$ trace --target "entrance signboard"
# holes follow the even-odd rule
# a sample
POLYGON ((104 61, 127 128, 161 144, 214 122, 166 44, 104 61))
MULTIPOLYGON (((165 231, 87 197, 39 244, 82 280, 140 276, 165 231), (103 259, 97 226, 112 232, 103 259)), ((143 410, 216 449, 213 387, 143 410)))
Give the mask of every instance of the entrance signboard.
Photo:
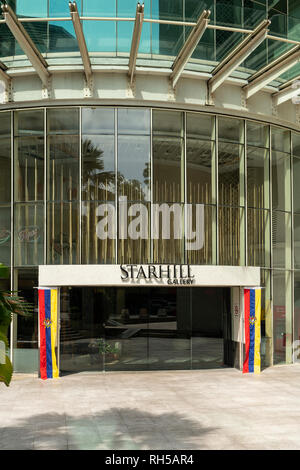
POLYGON ((39 285, 46 286, 121 286, 136 287, 140 286, 159 287, 168 287, 172 286, 179 287, 212 286, 260 286, 260 268, 256 267, 220 266, 214 266, 178 264, 122 264, 106 265, 39 265, 39 285))

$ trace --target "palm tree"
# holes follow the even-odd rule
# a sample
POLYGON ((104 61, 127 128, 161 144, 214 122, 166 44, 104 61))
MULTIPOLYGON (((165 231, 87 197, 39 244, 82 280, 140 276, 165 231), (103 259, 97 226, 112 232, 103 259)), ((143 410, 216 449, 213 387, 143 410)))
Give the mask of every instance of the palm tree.
MULTIPOLYGON (((8 329, 12 319, 12 314, 18 314, 27 316, 32 314, 33 310, 33 305, 28 303, 22 298, 12 292, 4 291, 0 291, 0 382, 4 382, 6 386, 9 386, 12 377, 13 367, 8 355, 8 339, 7 337, 8 329)), ((9 269, 0 262, 0 279, 5 279, 9 278, 9 269)))

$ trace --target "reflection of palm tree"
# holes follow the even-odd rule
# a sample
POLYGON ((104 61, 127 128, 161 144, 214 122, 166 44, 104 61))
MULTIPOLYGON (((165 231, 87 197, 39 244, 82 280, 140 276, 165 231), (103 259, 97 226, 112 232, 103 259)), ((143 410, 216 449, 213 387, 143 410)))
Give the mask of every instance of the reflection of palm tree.
MULTIPOLYGON (((84 139, 82 145, 82 155, 84 164, 82 170, 83 192, 85 195, 87 200, 113 200, 115 191, 115 171, 106 171, 103 160, 104 152, 99 147, 94 145, 90 139, 84 139)), ((147 194, 150 184, 150 164, 146 163, 143 173, 144 182, 134 178, 130 179, 121 173, 117 171, 117 183, 119 190, 119 196, 126 196, 130 200, 138 200, 142 201, 147 199, 147 194)))
POLYGON ((82 156, 84 161, 82 178, 83 180, 83 190, 86 194, 87 199, 103 199, 99 194, 99 190, 101 191, 103 196, 103 191, 107 192, 104 199, 112 199, 113 195, 110 198, 108 193, 114 193, 115 177, 114 171, 105 171, 104 164, 102 159, 104 155, 103 151, 92 143, 91 139, 84 139, 82 146, 82 156))
POLYGON ((120 189, 120 196, 127 196, 129 200, 138 200, 142 201, 147 200, 148 192, 150 184, 150 164, 147 162, 143 171, 144 182, 137 179, 127 179, 125 176, 118 172, 118 186, 120 189))

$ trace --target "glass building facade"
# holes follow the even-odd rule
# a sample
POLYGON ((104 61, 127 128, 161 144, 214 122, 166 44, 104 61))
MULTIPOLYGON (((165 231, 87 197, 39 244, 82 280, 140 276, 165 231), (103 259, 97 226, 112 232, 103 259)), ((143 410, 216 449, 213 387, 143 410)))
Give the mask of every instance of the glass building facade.
MULTIPOLYGON (((263 293, 263 332, 267 364, 290 363, 292 359, 292 342, 299 339, 299 278, 300 266, 299 243, 300 210, 299 205, 300 134, 260 122, 204 113, 144 108, 74 107, 64 108, 27 109, 0 113, 1 142, 0 205, 1 261, 12 267, 12 285, 23 291, 37 287, 37 266, 43 264, 103 264, 164 263, 243 266, 259 266, 261 270, 263 293), (187 206, 204 205, 204 244, 198 250, 185 250, 186 239, 177 239, 172 232, 170 239, 153 238, 151 220, 144 224, 147 232, 137 239, 122 239, 119 217, 115 217, 113 231, 119 235, 102 240, 98 237, 96 228, 101 216, 98 208, 104 205, 115 208, 118 215, 125 202, 129 210, 132 204, 142 203, 151 219, 151 206, 158 203, 179 204, 183 225, 187 206)), ((17 318, 15 349, 37 349, 37 318, 26 320, 17 318)), ((130 224, 130 209, 126 225, 130 224)))

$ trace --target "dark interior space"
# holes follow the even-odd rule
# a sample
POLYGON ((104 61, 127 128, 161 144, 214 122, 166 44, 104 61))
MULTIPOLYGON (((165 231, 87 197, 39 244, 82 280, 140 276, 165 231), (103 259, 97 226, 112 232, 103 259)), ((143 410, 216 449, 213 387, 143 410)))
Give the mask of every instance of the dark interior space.
POLYGON ((208 368, 233 367, 234 363, 231 336, 230 297, 230 289, 217 287, 202 288, 170 287, 155 288, 145 287, 117 287, 101 288, 97 287, 71 288, 61 288, 60 368, 62 373, 96 370, 102 371, 135 370, 199 369, 208 368))

